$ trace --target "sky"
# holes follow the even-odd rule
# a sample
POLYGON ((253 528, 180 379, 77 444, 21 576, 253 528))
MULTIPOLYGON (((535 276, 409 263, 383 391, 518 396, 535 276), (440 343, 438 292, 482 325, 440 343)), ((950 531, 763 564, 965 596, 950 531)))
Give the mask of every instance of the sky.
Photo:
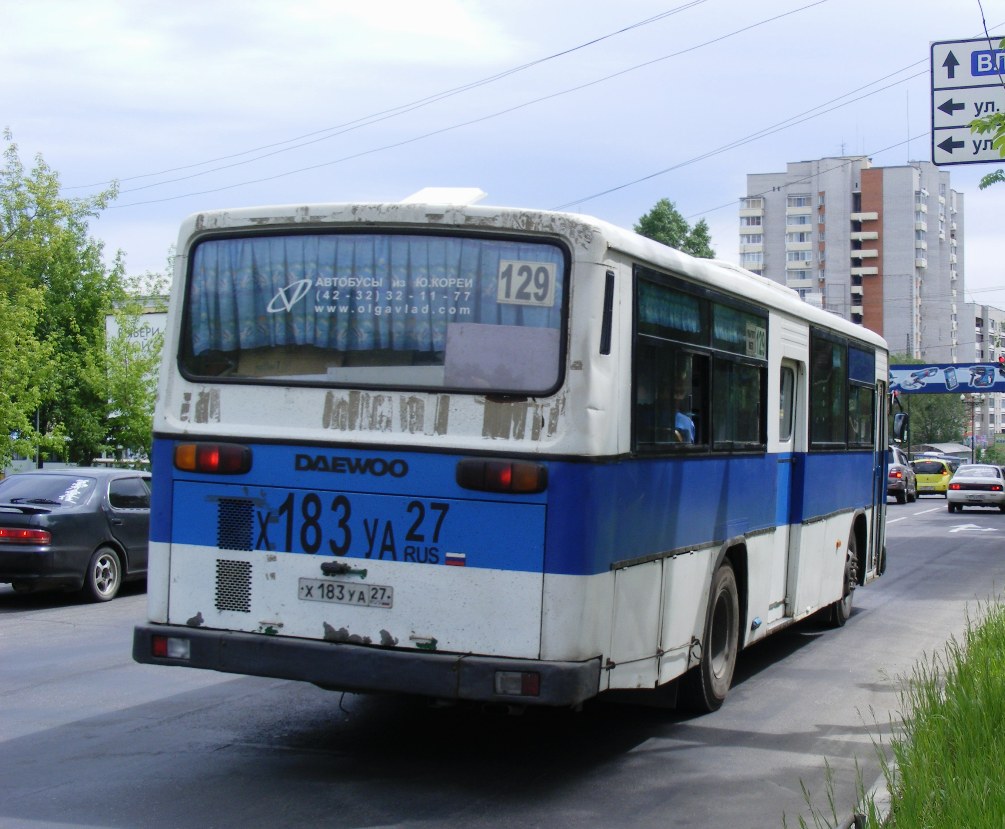
MULTIPOLYGON (((174 0, 1 0, 0 60, 4 73, 0 118, 28 167, 39 157, 59 175, 66 196, 88 197, 118 182, 118 196, 89 227, 110 261, 120 251, 129 274, 165 273, 182 219, 196 211, 257 205, 400 200, 425 187, 476 187, 488 193, 485 204, 574 210, 630 228, 662 198, 670 199, 691 224, 706 219, 718 257, 738 261, 738 199, 745 194, 747 173, 783 172, 788 162, 844 155, 868 155, 876 167, 931 159, 930 42, 1005 33, 1005 0, 602 0, 174 0)), ((949 165, 952 188, 964 194, 964 279, 967 300, 1005 308, 1004 184, 981 191, 977 182, 996 164, 949 165)))

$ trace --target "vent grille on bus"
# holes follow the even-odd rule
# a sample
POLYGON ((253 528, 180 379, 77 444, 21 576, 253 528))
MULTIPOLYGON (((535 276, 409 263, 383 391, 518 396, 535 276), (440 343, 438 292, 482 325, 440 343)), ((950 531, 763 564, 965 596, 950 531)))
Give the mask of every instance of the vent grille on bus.
POLYGON ((220 499, 218 503, 218 526, 217 545, 220 549, 237 550, 252 550, 253 516, 253 504, 251 500, 237 499, 220 499))
POLYGON ((250 612, 252 565, 246 562, 227 560, 216 560, 216 586, 215 603, 216 609, 221 611, 250 612))

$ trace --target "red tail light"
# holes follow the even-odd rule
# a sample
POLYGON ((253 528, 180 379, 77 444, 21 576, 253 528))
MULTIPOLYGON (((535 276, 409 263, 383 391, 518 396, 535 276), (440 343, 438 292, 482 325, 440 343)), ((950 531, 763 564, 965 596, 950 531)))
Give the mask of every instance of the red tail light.
POLYGON ((462 487, 468 489, 495 492, 522 493, 536 493, 544 491, 547 487, 547 467, 536 462, 480 459, 465 459, 458 462, 456 469, 456 482, 462 487))
POLYGON ((889 473, 889 477, 898 479, 903 478, 903 472, 899 470, 891 470, 889 473))
POLYGON ((51 533, 47 530, 23 528, 4 528, 0 527, 0 543, 27 544, 47 545, 51 543, 51 533))
POLYGON ((176 444, 174 452, 174 463, 176 468, 185 471, 220 474, 243 474, 251 469, 251 451, 249 447, 237 444, 199 443, 176 444))

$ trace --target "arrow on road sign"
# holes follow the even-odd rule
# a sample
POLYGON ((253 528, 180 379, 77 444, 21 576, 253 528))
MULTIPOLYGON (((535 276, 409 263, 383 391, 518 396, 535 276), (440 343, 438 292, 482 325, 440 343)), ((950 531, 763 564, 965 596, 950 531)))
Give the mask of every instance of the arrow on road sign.
POLYGON ((958 59, 955 56, 951 50, 942 65, 947 69, 949 79, 955 79, 955 70, 959 63, 958 59))
POLYGON ((950 116, 953 116, 956 111, 965 109, 966 104, 962 102, 956 102, 951 98, 939 106, 938 109, 950 116))
POLYGON ((937 145, 939 149, 952 154, 955 149, 961 149, 966 146, 964 141, 955 141, 951 137, 937 145))

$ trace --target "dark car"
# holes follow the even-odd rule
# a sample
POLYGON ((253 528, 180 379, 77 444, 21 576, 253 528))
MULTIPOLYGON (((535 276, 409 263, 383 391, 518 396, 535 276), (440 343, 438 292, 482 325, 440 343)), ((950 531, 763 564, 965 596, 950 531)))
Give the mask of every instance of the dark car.
POLYGON ((9 582, 18 593, 44 588, 80 590, 93 601, 107 601, 114 598, 124 580, 145 578, 147 568, 150 501, 150 474, 139 471, 103 468, 42 469, 11 475, 0 482, 0 583, 9 582))
POLYGON ((887 496, 896 498, 897 503, 914 502, 918 497, 916 474, 907 457, 903 451, 897 447, 890 446, 887 454, 888 476, 887 496))

